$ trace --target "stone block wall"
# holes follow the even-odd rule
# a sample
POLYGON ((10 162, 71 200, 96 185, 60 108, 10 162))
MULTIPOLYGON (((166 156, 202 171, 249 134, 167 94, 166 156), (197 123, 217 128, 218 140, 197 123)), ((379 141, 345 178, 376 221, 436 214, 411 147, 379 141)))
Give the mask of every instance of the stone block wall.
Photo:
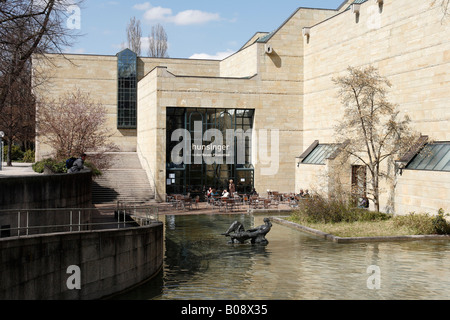
MULTIPOLYGON (((337 96, 338 88, 332 83, 332 78, 345 73, 348 66, 359 67, 375 66, 382 76, 387 77, 393 83, 387 99, 397 105, 401 114, 410 116, 414 130, 437 141, 450 141, 448 125, 450 112, 448 108, 450 79, 447 71, 450 66, 450 43, 448 35, 450 31, 450 19, 443 19, 440 8, 431 6, 427 1, 412 2, 405 0, 395 1, 385 1, 382 10, 372 0, 362 4, 359 17, 350 10, 342 11, 330 19, 311 26, 310 37, 304 40, 304 112, 303 116, 304 132, 303 145, 308 146, 317 139, 324 143, 343 142, 334 140, 334 126, 342 117, 343 109, 337 96)), ((420 211, 426 208, 436 208, 437 202, 448 205, 444 199, 445 195, 426 195, 418 190, 423 173, 416 171, 396 177, 397 187, 391 183, 383 183, 382 209, 404 214, 410 211, 420 211), (411 189, 411 184, 417 186, 411 189)), ((315 185, 317 180, 308 180, 307 176, 297 174, 297 185, 315 185)), ((449 173, 444 172, 434 175, 433 184, 440 185, 448 178, 449 173)))

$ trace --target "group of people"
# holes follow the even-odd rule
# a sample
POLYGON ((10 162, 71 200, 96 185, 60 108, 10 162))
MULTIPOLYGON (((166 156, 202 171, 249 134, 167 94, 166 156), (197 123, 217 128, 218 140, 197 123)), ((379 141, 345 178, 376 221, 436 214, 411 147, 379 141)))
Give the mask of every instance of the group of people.
POLYGON ((297 197, 302 198, 306 198, 310 197, 309 191, 307 188, 305 191, 302 189, 299 190, 301 191, 297 194, 296 195, 297 197))
POLYGON ((224 189, 221 194, 215 189, 214 189, 210 187, 207 192, 206 195, 207 198, 216 197, 229 198, 235 194, 236 192, 235 186, 233 180, 230 180, 229 183, 228 189, 224 189))
MULTIPOLYGON (((220 192, 215 189, 211 187, 207 190, 206 194, 206 198, 216 197, 227 198, 231 198, 237 195, 236 188, 236 187, 233 180, 229 180, 228 188, 223 190, 224 191, 220 192)), ((250 193, 250 195, 257 195, 257 193, 254 187, 250 193)))

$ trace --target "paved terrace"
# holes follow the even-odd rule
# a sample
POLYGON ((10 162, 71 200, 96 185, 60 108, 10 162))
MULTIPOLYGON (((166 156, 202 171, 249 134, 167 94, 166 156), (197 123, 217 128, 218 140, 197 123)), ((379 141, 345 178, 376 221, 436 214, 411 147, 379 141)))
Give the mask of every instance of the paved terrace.
MULTIPOLYGON (((197 214, 239 214, 251 212, 255 210, 244 204, 229 209, 216 207, 203 202, 198 203, 198 205, 193 204, 190 208, 177 208, 170 203, 159 203, 155 201, 152 201, 145 204, 155 206, 159 208, 159 214, 164 215, 174 215, 197 214)), ((4 162, 0 174, 0 180, 2 177, 21 176, 28 176, 39 175, 39 173, 34 172, 30 163, 13 163, 13 167, 7 167, 4 162)), ((257 212, 287 212, 293 209, 288 205, 290 204, 280 202, 277 208, 274 207, 267 210, 263 209, 257 209, 257 212)), ((110 210, 101 210, 100 218, 107 219, 114 215, 115 207, 110 210)), ((97 205, 95 206, 101 209, 106 209, 109 205, 97 205)), ((129 207, 130 204, 125 204, 129 207)))
POLYGON ((4 177, 17 176, 19 176, 38 175, 39 173, 34 172, 32 168, 32 164, 28 163, 13 163, 13 167, 7 167, 5 162, 2 165, 2 170, 0 170, 0 178, 4 177))

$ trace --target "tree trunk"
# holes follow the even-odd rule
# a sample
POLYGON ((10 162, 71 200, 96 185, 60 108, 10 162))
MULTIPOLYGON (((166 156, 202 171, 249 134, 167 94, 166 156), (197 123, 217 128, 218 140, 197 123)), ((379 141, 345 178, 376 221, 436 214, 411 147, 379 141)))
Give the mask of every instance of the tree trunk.
POLYGON ((7 165, 8 167, 12 167, 11 152, 12 154, 12 144, 10 140, 8 138, 7 142, 8 144, 7 151, 7 155, 6 159, 7 165))
POLYGON ((380 211, 380 207, 379 190, 379 168, 380 167, 376 166, 375 171, 373 178, 373 191, 374 199, 375 211, 378 212, 380 211))

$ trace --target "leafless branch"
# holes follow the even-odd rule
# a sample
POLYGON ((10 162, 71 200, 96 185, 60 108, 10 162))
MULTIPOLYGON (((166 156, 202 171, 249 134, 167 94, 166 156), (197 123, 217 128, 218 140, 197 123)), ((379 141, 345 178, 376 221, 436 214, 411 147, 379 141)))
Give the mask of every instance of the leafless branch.
POLYGON ((134 17, 132 18, 131 18, 129 23, 127 27, 127 34, 128 48, 134 52, 139 56, 141 55, 141 44, 142 32, 141 28, 140 21, 134 17))
POLYGON ((151 33, 148 38, 149 38, 149 42, 148 55, 150 57, 154 57, 167 58, 169 57, 167 53, 168 47, 168 38, 166 33, 163 27, 159 24, 158 24, 154 26, 153 25, 151 33))
POLYGON ((374 67, 360 68, 348 67, 348 74, 340 77, 334 78, 333 82, 339 87, 339 95, 345 110, 343 118, 336 127, 336 135, 339 140, 349 142, 342 151, 353 157, 366 166, 369 171, 371 177, 369 181, 370 191, 377 211, 379 208, 380 178, 386 176, 380 164, 387 159, 404 154, 419 135, 411 131, 409 118, 400 119, 400 113, 396 110, 397 106, 389 102, 386 97, 387 90, 391 85, 389 81, 380 75, 374 67))

